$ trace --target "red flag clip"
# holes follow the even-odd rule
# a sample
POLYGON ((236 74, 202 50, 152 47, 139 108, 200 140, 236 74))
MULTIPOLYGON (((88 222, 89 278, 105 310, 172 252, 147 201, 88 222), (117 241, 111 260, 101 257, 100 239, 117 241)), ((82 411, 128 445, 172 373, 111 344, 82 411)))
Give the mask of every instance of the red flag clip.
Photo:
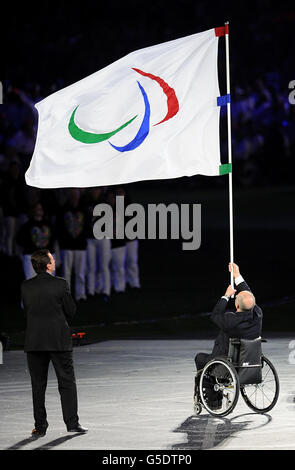
POLYGON ((216 27, 215 30, 215 35, 218 37, 224 36, 225 34, 229 34, 229 25, 227 24, 224 26, 220 27, 216 27))

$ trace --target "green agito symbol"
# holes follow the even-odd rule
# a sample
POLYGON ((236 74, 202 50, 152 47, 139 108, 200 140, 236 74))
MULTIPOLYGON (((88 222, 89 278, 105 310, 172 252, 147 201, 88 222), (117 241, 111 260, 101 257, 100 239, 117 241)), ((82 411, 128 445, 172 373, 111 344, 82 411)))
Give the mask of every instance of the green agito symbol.
POLYGON ((91 144, 92 143, 98 143, 108 139, 120 131, 125 127, 131 123, 137 116, 137 115, 125 123, 115 130, 107 133, 103 133, 103 134, 87 132, 81 129, 75 124, 74 119, 76 111, 78 107, 78 105, 74 110, 71 116, 68 127, 69 131, 73 138, 83 143, 91 144))

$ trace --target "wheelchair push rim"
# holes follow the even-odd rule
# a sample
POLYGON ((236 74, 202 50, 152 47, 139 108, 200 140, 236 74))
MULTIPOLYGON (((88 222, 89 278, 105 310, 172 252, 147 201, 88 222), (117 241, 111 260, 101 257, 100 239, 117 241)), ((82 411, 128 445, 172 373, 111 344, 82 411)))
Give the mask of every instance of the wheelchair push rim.
POLYGON ((271 361, 264 356, 262 356, 262 381, 258 384, 242 385, 240 389, 243 398, 248 407, 258 413, 265 413, 271 410, 275 405, 278 399, 279 393, 279 381, 277 373, 271 361))
POLYGON ((201 373, 199 387, 199 391, 202 404, 211 415, 218 417, 225 416, 233 411, 238 401, 240 385, 239 384, 239 379, 236 370, 226 359, 217 358, 208 362, 201 373))

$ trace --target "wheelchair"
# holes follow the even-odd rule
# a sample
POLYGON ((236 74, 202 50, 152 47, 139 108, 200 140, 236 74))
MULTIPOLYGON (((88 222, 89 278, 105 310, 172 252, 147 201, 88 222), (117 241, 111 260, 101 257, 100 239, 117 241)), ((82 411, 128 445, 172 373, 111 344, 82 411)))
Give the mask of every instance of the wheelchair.
POLYGON ((209 361, 201 371, 197 374, 199 378, 199 383, 197 392, 194 398, 194 413, 197 415, 201 413, 203 407, 213 416, 218 417, 222 417, 227 415, 233 411, 238 401, 240 392, 247 406, 257 413, 268 413, 275 405, 279 396, 279 382, 278 375, 271 361, 262 354, 261 342, 268 342, 260 337, 256 339, 252 340, 229 338, 229 348, 227 357, 217 357, 209 361))

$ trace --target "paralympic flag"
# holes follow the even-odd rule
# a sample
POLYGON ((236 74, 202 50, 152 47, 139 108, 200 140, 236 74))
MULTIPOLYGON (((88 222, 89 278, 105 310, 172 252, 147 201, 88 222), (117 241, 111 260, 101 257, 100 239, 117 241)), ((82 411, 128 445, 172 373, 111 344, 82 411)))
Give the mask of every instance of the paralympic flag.
POLYGON ((31 162, 25 176, 28 185, 40 188, 85 187, 120 184, 144 180, 165 179, 199 174, 211 176, 222 174, 220 162, 219 124, 220 108, 217 102, 219 90, 217 61, 219 33, 222 28, 216 28, 185 37, 135 51, 87 77, 50 95, 35 105, 38 111, 39 119, 35 148, 31 162))

